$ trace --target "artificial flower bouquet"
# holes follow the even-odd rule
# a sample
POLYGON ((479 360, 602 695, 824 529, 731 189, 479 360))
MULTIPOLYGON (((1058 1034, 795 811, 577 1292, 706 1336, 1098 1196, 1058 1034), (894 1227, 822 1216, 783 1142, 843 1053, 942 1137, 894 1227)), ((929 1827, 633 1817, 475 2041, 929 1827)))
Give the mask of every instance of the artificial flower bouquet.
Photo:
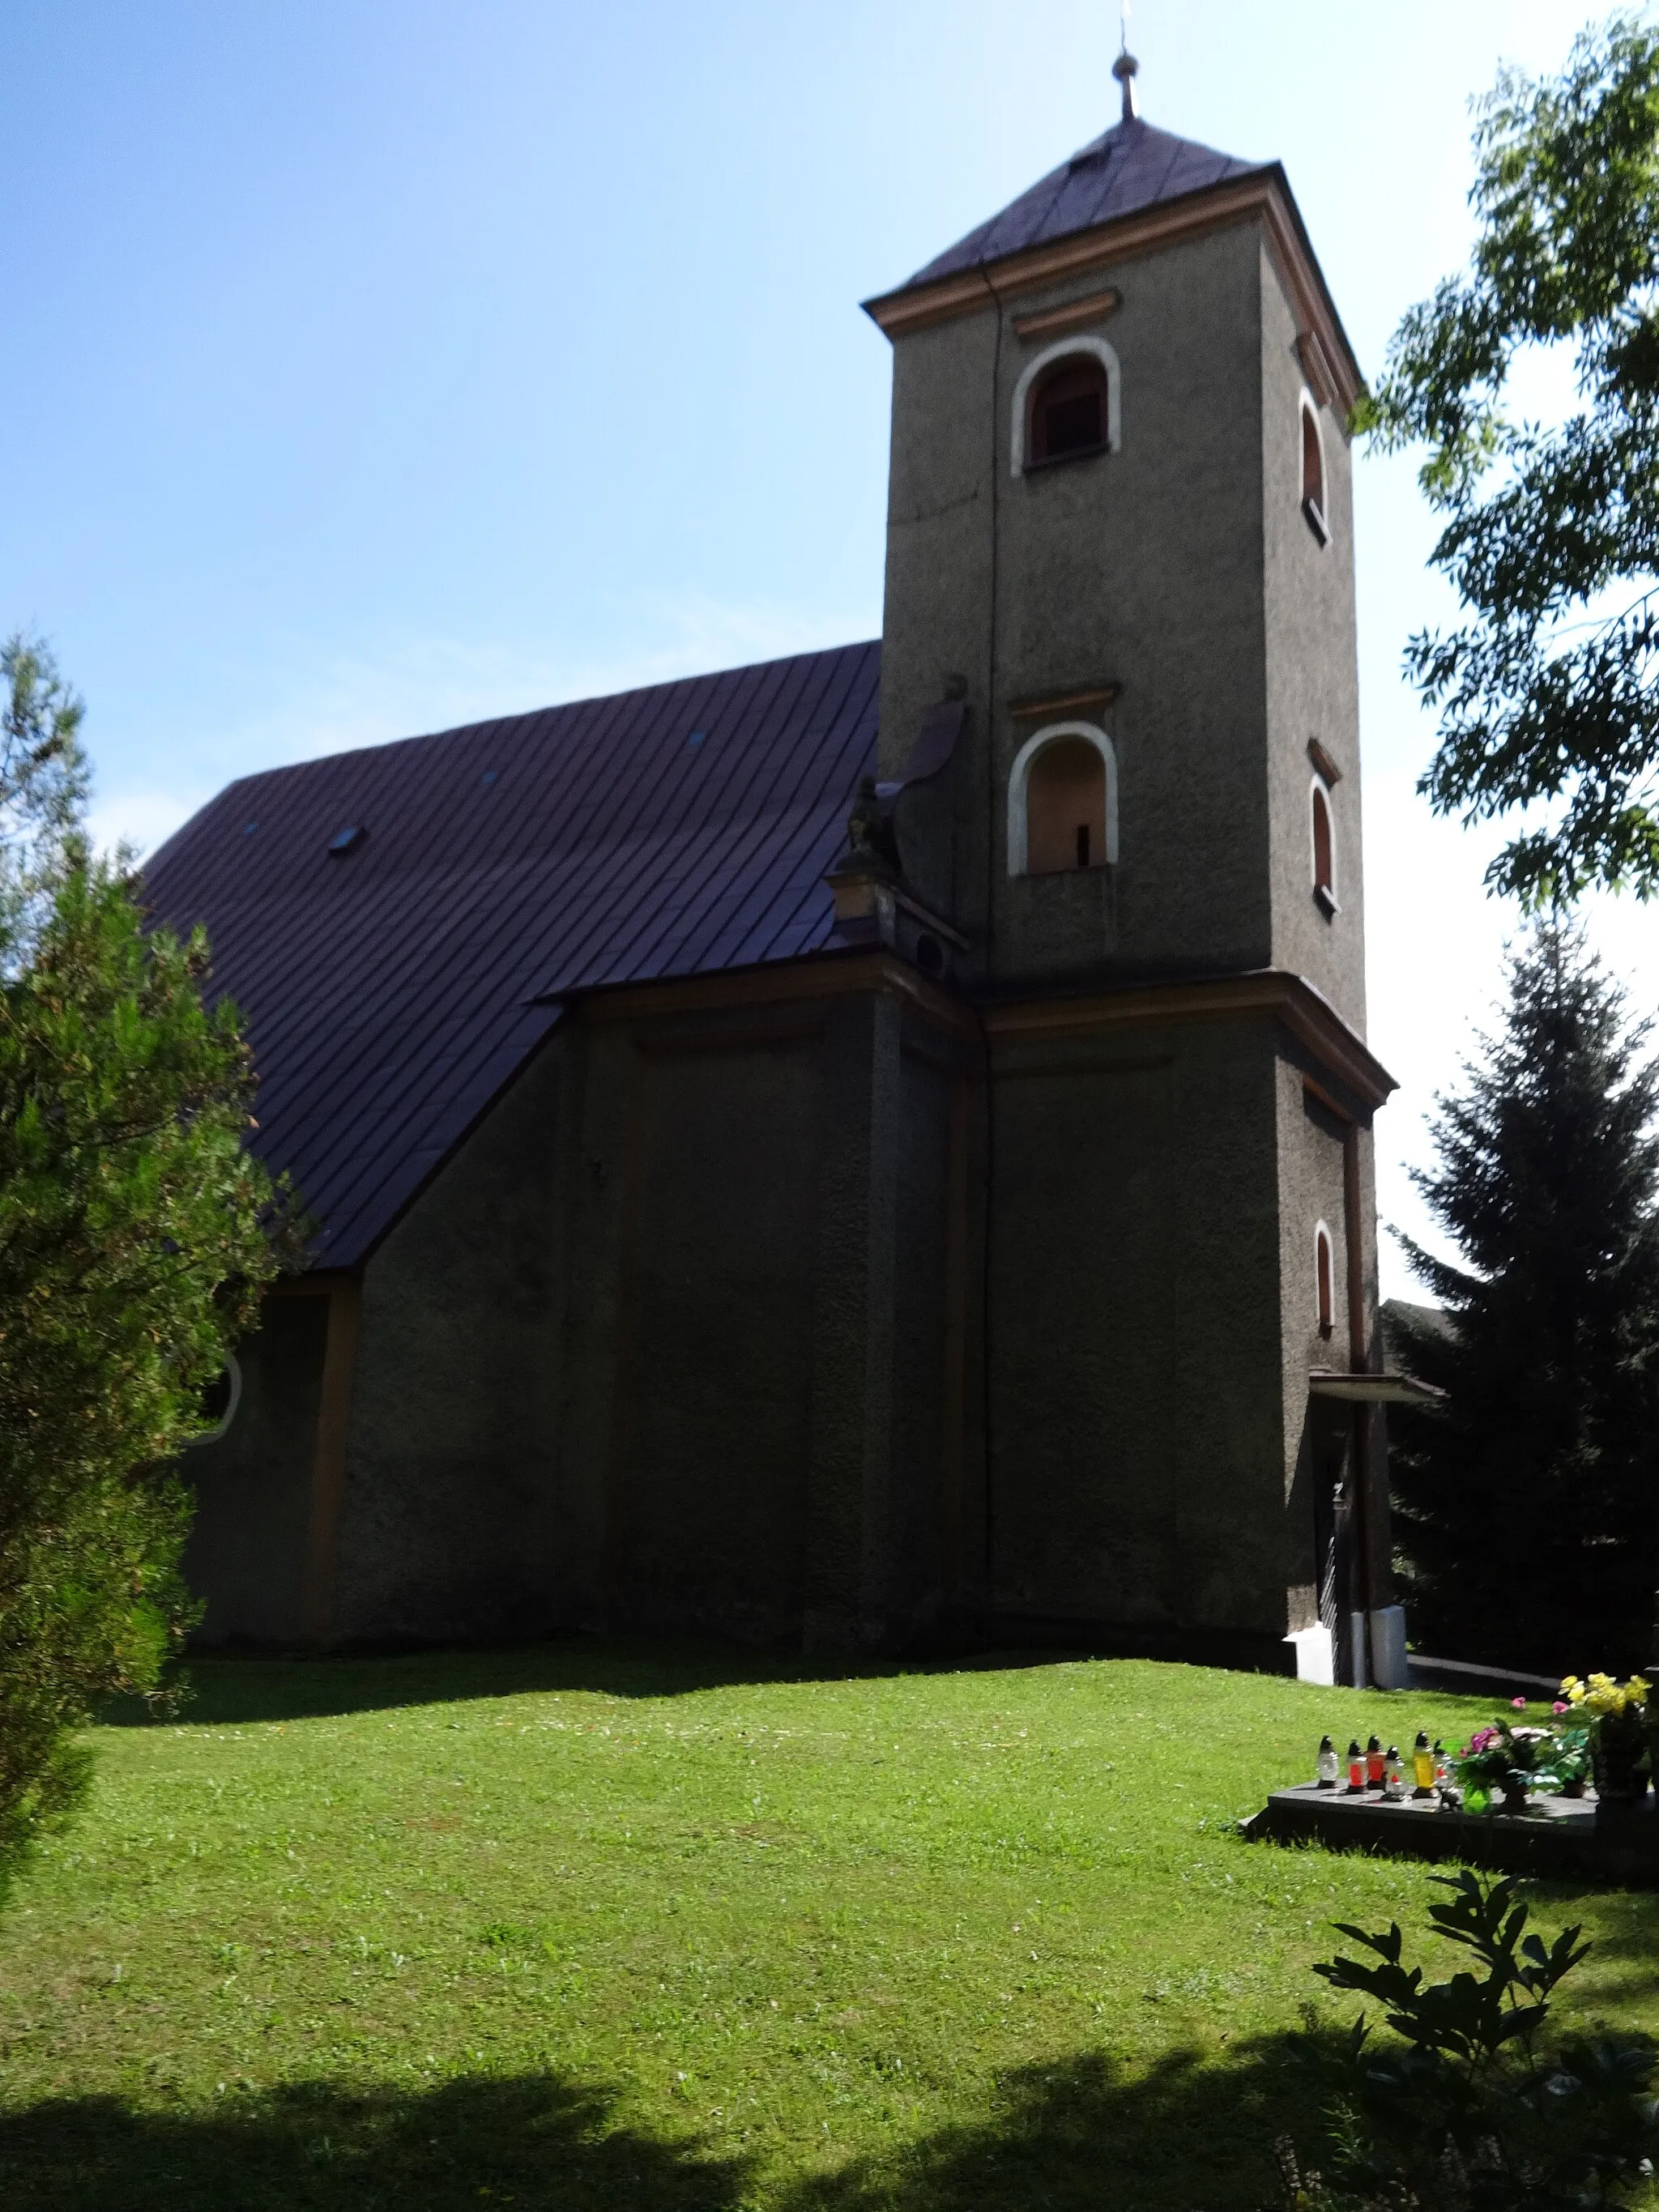
POLYGON ((1588 1726, 1598 1795, 1602 1800, 1633 1802, 1645 1795, 1648 1771, 1653 1765, 1649 1740, 1649 1682, 1634 1674, 1621 1685, 1606 1674, 1594 1673, 1586 1679, 1566 1677, 1561 1685, 1562 1698, 1554 1708, 1558 1715, 1571 1714, 1577 1723, 1588 1726))
MULTIPOLYGON (((1511 1723, 1501 1718, 1472 1735, 1468 1743, 1449 1763, 1466 1810, 1477 1813, 1490 1809, 1494 1797, 1501 1796, 1506 1811, 1523 1808, 1528 1792, 1553 1794, 1565 1788, 1569 1777, 1555 1757, 1560 1741, 1554 1728, 1511 1723)), ((1512 1701, 1517 1709, 1524 1709, 1525 1699, 1512 1701)))

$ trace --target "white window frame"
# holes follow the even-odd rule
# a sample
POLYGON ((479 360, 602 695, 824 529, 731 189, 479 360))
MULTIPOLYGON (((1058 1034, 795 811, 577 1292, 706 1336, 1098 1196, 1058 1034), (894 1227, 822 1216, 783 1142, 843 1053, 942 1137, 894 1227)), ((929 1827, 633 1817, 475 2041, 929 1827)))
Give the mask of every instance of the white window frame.
POLYGON ((1007 803, 1007 867, 1010 877, 1029 876, 1027 796, 1030 769, 1039 753, 1055 740, 1069 738, 1085 739, 1100 753, 1105 770, 1105 864, 1115 865, 1119 848, 1117 762, 1111 738, 1099 725, 1079 720, 1066 720, 1044 726, 1024 742, 1017 754, 1009 774, 1007 803))
POLYGON ((1074 337, 1059 340, 1036 356, 1026 366, 1018 381, 1013 397, 1011 439, 1012 475, 1018 478, 1025 473, 1026 424, 1029 397, 1035 381, 1050 368, 1064 359, 1088 356, 1099 361, 1107 374, 1108 398, 1105 450, 1112 453, 1121 450, 1121 366, 1114 348, 1102 337, 1074 337))
POLYGON ((225 1412, 214 1427, 198 1431, 184 1440, 186 1448, 213 1443, 223 1437, 234 1423, 240 1407, 243 1389, 243 1378, 240 1365, 234 1352, 226 1352, 225 1367, 229 1377, 230 1391, 225 1412))
POLYGON ((1339 874, 1339 855, 1336 817, 1333 792, 1325 779, 1316 772, 1310 780, 1308 801, 1308 815, 1310 874, 1315 899, 1328 917, 1341 912, 1338 893, 1339 874), (1319 882, 1316 807, 1316 795, 1323 799, 1329 830, 1330 846, 1330 882, 1328 889, 1319 882))
POLYGON ((1321 1218, 1316 1224, 1314 1247, 1315 1272, 1314 1279, 1316 1323, 1322 1334, 1334 1334, 1337 1318, 1337 1279, 1335 1269, 1335 1241, 1327 1223, 1321 1218), (1320 1305, 1319 1259, 1322 1240, 1328 1258, 1330 1285, 1330 1321, 1327 1324, 1321 1313, 1320 1305))
POLYGON ((1299 392, 1297 434, 1295 455, 1296 478, 1298 503, 1322 547, 1329 544, 1331 536, 1329 513, 1329 473, 1321 411, 1310 392, 1304 386, 1299 392), (1311 421, 1320 459, 1321 500, 1314 501, 1303 491, 1303 418, 1311 421))

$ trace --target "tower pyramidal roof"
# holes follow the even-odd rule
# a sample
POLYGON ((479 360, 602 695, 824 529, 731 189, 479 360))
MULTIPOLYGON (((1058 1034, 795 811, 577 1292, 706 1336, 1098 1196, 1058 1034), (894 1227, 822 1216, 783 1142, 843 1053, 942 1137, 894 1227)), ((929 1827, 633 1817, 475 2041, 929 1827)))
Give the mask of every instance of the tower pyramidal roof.
MULTIPOLYGON (((1256 174, 1273 166, 1249 162, 1161 130, 1137 117, 1126 117, 913 276, 902 289, 913 289, 1150 209, 1211 186, 1256 174)), ((1126 96, 1133 79, 1125 79, 1126 96)))
POLYGON ((1121 252, 1199 234, 1219 223, 1260 220, 1293 305, 1308 380, 1319 402, 1349 409, 1365 385, 1279 161, 1248 161, 1150 125, 1139 114, 1135 82, 1139 68, 1126 46, 1112 68, 1121 93, 1121 119, 896 288, 863 304, 890 337, 981 305, 988 292, 1015 291, 1109 264, 1121 252))

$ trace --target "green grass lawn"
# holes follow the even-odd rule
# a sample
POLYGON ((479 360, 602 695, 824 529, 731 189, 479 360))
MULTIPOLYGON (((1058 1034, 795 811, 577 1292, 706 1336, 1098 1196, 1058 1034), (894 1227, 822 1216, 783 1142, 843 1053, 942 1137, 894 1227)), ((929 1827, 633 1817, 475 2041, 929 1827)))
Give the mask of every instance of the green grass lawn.
MULTIPOLYGON (((1421 1866, 1245 1844, 1231 1826, 1278 1783, 1306 1776, 1318 1735, 1462 1731, 1490 1707, 1449 1698, 1385 1697, 1147 1662, 1053 1663, 807 1679, 725 1653, 571 1642, 527 1651, 368 1661, 204 1663, 183 1723, 97 1729, 98 1784, 85 1820, 44 1853, 0 1923, 0 2201, 9 2212, 496 2207, 809 2212, 1109 2207, 1115 2212, 1251 2212, 1270 2195, 1269 2144, 1288 2125, 1310 2142, 1317 2123, 1281 2039, 1310 2002, 1330 2021, 1352 2014, 1307 1969, 1333 1949, 1332 1918, 1424 1924, 1431 1878, 1421 1866)), ((1659 1896, 1531 1884, 1544 1923, 1583 1919, 1597 1947, 1574 1981, 1578 2016, 1659 2029, 1659 1896)))

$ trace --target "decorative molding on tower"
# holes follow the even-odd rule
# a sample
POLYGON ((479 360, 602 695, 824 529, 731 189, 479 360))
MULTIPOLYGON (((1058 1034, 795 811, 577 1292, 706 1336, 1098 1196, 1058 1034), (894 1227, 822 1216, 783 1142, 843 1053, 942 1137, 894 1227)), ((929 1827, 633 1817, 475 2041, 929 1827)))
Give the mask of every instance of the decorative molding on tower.
POLYGON ((1107 319, 1121 305, 1121 295, 1115 289, 1109 289, 1062 306, 1015 318, 1013 326, 1018 338, 1028 340, 1086 327, 1107 319))

